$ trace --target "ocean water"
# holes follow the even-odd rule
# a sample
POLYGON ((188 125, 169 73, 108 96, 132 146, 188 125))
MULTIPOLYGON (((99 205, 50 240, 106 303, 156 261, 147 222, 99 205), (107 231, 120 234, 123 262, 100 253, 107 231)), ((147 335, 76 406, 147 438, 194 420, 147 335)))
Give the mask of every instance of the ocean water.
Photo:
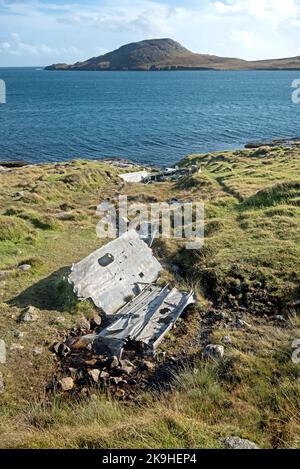
POLYGON ((241 147, 248 141, 300 136, 300 105, 293 104, 291 98, 293 80, 300 79, 300 72, 286 71, 219 72, 209 71, 163 72, 53 72, 32 68, 0 69, 0 79, 5 79, 7 90, 7 105, 0 105, 0 161, 22 159, 32 163, 68 160, 78 158, 101 159, 107 157, 121 157, 144 163, 152 163, 158 165, 172 165, 187 154, 223 150, 241 147))

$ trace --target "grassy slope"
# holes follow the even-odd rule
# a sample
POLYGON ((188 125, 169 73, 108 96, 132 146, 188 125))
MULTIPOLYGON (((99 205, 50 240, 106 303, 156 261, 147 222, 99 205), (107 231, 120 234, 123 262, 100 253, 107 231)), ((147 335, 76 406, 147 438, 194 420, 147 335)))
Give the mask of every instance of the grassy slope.
MULTIPOLYGON (((299 146, 291 150, 278 149, 190 156, 182 164, 196 163, 202 166, 202 174, 179 182, 153 185, 123 185, 117 175, 117 170, 102 163, 77 161, 66 164, 28 167, 0 175, 0 269, 9 270, 8 278, 0 279, 0 337, 6 340, 8 350, 13 343, 24 345, 23 351, 8 351, 8 364, 0 367, 6 381, 6 393, 0 396, 0 417, 1 447, 82 447, 86 448, 129 447, 219 447, 221 436, 234 435, 250 438, 263 447, 300 447, 299 392, 300 366, 291 362, 291 341, 300 337, 299 321, 291 305, 299 296, 300 205, 299 146), (90 397, 73 400, 62 395, 50 400, 44 399, 44 388, 57 364, 47 347, 77 321, 88 308, 84 303, 71 308, 61 290, 62 279, 71 264, 86 255, 102 243, 95 235, 95 207, 107 197, 115 198, 120 193, 129 194, 130 200, 161 201, 173 198, 204 200, 206 209, 206 243, 201 251, 190 254, 174 241, 156 241, 154 249, 164 262, 175 261, 181 265, 184 279, 179 285, 193 284, 199 296, 199 304, 168 338, 163 345, 169 356, 182 353, 193 358, 193 364, 175 379, 172 391, 159 396, 148 394, 140 396, 137 404, 133 405, 117 402, 95 390, 90 397), (220 343, 227 334, 232 338, 232 345, 226 347, 225 358, 219 363, 206 363, 201 360, 201 349, 207 343, 220 343), (223 311, 227 318, 243 317, 251 327, 245 330, 231 329, 227 319, 211 324, 212 307, 223 311), (21 311, 29 303, 38 308, 39 321, 26 325, 15 322, 21 311), (21 272, 15 267, 29 261, 34 266, 30 272, 21 272), (269 318, 280 312, 288 318, 283 325, 269 318), (39 356, 32 356, 33 347, 44 347, 44 353, 39 356), (14 338, 15 330, 26 332, 23 339, 14 338), (14 193, 24 191, 24 198, 15 201, 14 193)), ((170 270, 165 276, 172 281, 172 274, 170 270)))

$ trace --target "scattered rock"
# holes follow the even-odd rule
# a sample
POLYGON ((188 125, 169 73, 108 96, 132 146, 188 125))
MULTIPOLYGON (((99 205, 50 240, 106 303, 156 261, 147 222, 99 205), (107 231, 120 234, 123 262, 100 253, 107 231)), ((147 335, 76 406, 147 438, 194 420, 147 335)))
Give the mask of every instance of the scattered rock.
POLYGON ((87 360, 84 362, 87 366, 96 366, 97 362, 97 359, 93 358, 95 359, 87 360))
POLYGON ((67 378, 64 378, 59 382, 63 391, 68 391, 72 390, 74 386, 74 382, 73 378, 69 377, 65 377, 67 378))
POLYGON ((23 264, 19 266, 18 269, 24 272, 28 272, 27 271, 31 270, 32 266, 29 264, 23 264))
POLYGON ((4 341, 5 340, 0 339, 0 364, 5 364, 6 362, 6 345, 4 341))
POLYGON ((93 343, 96 337, 95 335, 89 334, 91 335, 87 335, 83 336, 73 344, 72 344, 71 348, 74 350, 81 350, 86 349, 93 345, 93 343))
POLYGON ((143 364, 146 370, 149 371, 153 371, 155 368, 156 367, 154 363, 150 361, 144 361, 143 364))
POLYGON ((11 170, 7 168, 3 167, 5 166, 0 165, 0 173, 3 173, 6 172, 4 173, 11 172, 11 170))
POLYGON ((72 217, 72 212, 62 211, 56 214, 56 218, 63 221, 66 220, 66 221, 70 220, 70 217, 72 217))
POLYGON ((64 357, 69 354, 71 350, 70 349, 66 344, 62 343, 55 343, 53 347, 53 351, 60 357, 64 357))
POLYGON ((118 386, 118 385, 127 383, 128 382, 121 377, 111 377, 110 380, 111 383, 118 386))
POLYGON ((125 392, 123 389, 117 389, 115 393, 115 396, 121 399, 124 398, 126 393, 125 392))
POLYGON ((286 321, 286 319, 281 315, 275 315, 273 319, 278 322, 285 323, 286 321))
POLYGON ((109 378, 110 376, 108 372, 102 371, 101 370, 100 377, 101 379, 105 380, 109 378))
POLYGON ((96 384, 99 380, 100 374, 100 370, 97 369, 93 369, 88 372, 89 375, 96 384))
POLYGON ((125 374, 130 375, 134 370, 135 366, 128 360, 121 360, 120 363, 120 372, 125 374))
POLYGON ((86 332, 90 331, 90 322, 84 317, 82 317, 78 322, 78 327, 82 332, 86 332))
POLYGON ((15 200, 19 200, 23 198, 24 197, 24 193, 23 191, 20 191, 16 192, 13 196, 13 197, 15 200))
POLYGON ((123 366, 120 368, 120 372, 126 374, 126 375, 130 375, 133 372, 134 368, 129 366, 123 366))
POLYGON ((24 332, 19 331, 15 331, 14 336, 16 338, 20 339, 24 337, 24 332))
POLYGON ((101 316, 97 314, 94 314, 93 318, 91 322, 92 327, 97 327, 101 326, 102 320, 101 316))
POLYGON ((225 336, 223 339, 223 343, 226 345, 231 345, 232 343, 232 341, 230 337, 229 336, 225 336))
POLYGON ((42 354, 43 352, 43 348, 41 348, 37 347, 38 348, 34 348, 32 351, 33 355, 37 356, 42 354))
POLYGON ((28 306, 21 314, 20 318, 20 322, 33 322, 37 320, 38 319, 38 315, 36 309, 32 306, 28 306))
POLYGON ((10 351, 20 351, 24 350, 24 346, 17 344, 12 344, 10 348, 10 351))
POLYGON ((113 356, 110 365, 111 368, 115 368, 119 366, 119 359, 115 356, 113 356))
POLYGON ((244 439, 237 437, 227 437, 223 439, 222 438, 222 442, 227 449, 259 449, 259 447, 254 443, 246 439, 244 439))
POLYGON ((224 355, 224 347, 221 345, 216 345, 210 344, 206 346, 203 352, 203 358, 206 359, 212 358, 215 359, 219 359, 223 357, 224 355))
POLYGON ((5 390, 4 379, 2 374, 0 371, 0 394, 3 394, 5 390))
POLYGON ((234 327, 239 329, 243 328, 247 329, 251 328, 251 325, 249 324, 245 321, 239 318, 235 321, 234 326, 234 327))

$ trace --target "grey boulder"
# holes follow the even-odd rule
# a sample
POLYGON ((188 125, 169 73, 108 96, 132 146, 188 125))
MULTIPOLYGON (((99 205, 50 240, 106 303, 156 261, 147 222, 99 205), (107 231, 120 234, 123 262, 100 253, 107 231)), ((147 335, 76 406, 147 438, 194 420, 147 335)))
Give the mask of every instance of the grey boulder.
POLYGON ((239 437, 227 437, 222 440, 223 445, 228 449, 238 449, 236 450, 244 449, 248 449, 246 450, 253 449, 259 449, 259 447, 254 443, 246 439, 243 439, 239 437))

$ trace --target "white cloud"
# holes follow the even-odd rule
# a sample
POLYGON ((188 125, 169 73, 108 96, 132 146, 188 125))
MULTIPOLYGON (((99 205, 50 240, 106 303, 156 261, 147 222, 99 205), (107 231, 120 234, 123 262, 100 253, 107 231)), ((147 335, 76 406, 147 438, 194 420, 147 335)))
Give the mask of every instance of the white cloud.
POLYGON ((260 44, 260 39, 256 37, 254 33, 250 31, 248 31, 234 30, 236 29, 232 30, 231 37, 232 41, 237 43, 241 46, 248 49, 253 49, 257 48, 260 44))
POLYGON ((214 3, 215 11, 219 14, 231 15, 236 14, 249 16, 259 21, 270 21, 277 24, 290 19, 294 19, 298 17, 300 13, 299 8, 299 3, 295 0, 231 0, 227 2, 218 1, 214 3))
POLYGON ((299 55, 300 0, 177 0, 175 7, 173 0, 94 0, 57 2, 36 0, 0 0, 0 46, 1 64, 13 64, 12 56, 17 55, 14 64, 31 64, 34 57, 45 58, 44 64, 56 61, 72 62, 85 59, 116 48, 126 43, 154 37, 171 37, 196 52, 239 57, 249 59, 269 58, 299 55), (14 39, 12 33, 17 32, 19 37, 14 39))
POLYGON ((61 47, 57 48, 51 47, 45 44, 37 44, 27 43, 23 42, 21 38, 18 33, 11 33, 8 38, 4 41, 0 42, 0 51, 4 51, 14 55, 22 55, 27 54, 35 56, 40 56, 42 57, 46 55, 51 56, 55 55, 59 57, 64 54, 79 54, 81 51, 75 47, 61 47))
POLYGON ((109 31, 138 31, 147 34, 165 34, 173 31, 168 24, 172 17, 177 18, 180 10, 169 6, 149 1, 139 2, 139 4, 136 2, 123 2, 119 5, 106 7, 101 8, 97 10, 87 11, 87 8, 79 9, 74 13, 61 16, 57 19, 58 22, 72 25, 83 25, 95 27, 100 27, 104 30, 109 31))

